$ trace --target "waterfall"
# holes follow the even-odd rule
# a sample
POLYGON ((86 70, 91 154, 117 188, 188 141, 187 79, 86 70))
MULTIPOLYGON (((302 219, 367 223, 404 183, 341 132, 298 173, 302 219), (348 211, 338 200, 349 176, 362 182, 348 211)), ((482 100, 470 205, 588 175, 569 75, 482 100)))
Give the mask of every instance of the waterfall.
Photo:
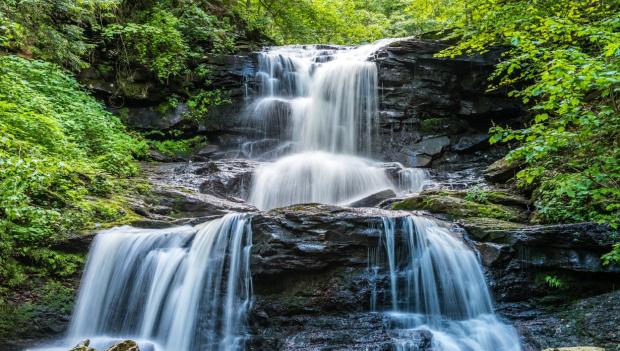
MULTIPOLYGON (((263 131, 263 140, 279 140, 282 146, 274 154, 281 157, 274 162, 265 164, 255 171, 248 201, 262 209, 267 209, 300 203, 316 202, 328 204, 345 204, 386 189, 399 190, 419 190, 423 176, 411 176, 415 170, 403 175, 404 182, 391 180, 379 163, 368 158, 371 154, 373 135, 376 131, 376 118, 378 111, 378 80, 376 64, 367 60, 372 53, 389 42, 385 40, 371 45, 366 45, 355 48, 314 46, 291 46, 272 48, 259 54, 259 64, 257 78, 260 82, 260 97, 250 106, 249 121, 263 131)), ((254 148, 249 148, 251 156, 255 156, 254 148)), ((424 175, 424 171, 418 171, 416 175, 424 175)))
POLYGON ((246 337, 245 317, 251 301, 250 251, 252 238, 249 215, 232 214, 194 227, 187 226, 164 229, 140 229, 124 226, 102 232, 95 238, 85 270, 69 333, 70 339, 75 340, 87 337, 93 339, 95 347, 103 349, 113 341, 124 338, 138 339, 142 350, 172 350, 179 351, 202 350, 235 351, 243 349, 246 337))
POLYGON ((418 216, 408 216, 404 218, 383 218, 384 235, 377 250, 370 257, 372 302, 370 306, 377 306, 376 282, 377 270, 384 266, 388 273, 390 303, 386 313, 397 350, 417 350, 419 346, 415 335, 421 331, 431 332, 433 349, 445 351, 521 351, 520 343, 514 328, 502 322, 494 315, 491 296, 486 285, 481 267, 473 251, 459 238, 435 220, 418 216))

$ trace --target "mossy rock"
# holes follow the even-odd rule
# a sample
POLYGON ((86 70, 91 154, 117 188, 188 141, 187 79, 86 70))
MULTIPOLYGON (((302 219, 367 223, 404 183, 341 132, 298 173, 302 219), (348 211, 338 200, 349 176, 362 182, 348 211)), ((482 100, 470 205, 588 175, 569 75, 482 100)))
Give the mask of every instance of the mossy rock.
POLYGON ((120 342, 109 348, 105 351, 140 351, 138 344, 135 341, 131 340, 125 340, 121 342, 120 342))
POLYGON ((509 161, 503 158, 496 161, 487 167, 484 172, 484 175, 487 180, 496 183, 504 183, 516 176, 517 172, 523 168, 524 164, 523 162, 514 160, 513 161, 509 161))
POLYGON ((520 195, 499 191, 490 191, 486 192, 487 201, 496 204, 508 206, 524 207, 525 208, 529 207, 530 203, 530 200, 520 195))
POLYGON ((473 217, 498 219, 510 222, 522 223, 527 221, 528 217, 527 211, 521 208, 508 206, 489 202, 487 203, 480 203, 464 199, 467 193, 463 192, 437 191, 425 191, 418 195, 392 204, 394 210, 425 210, 434 213, 444 214, 454 220, 473 217))
POLYGON ((96 351, 95 349, 90 347, 90 341, 89 339, 85 339, 79 343, 73 348, 69 351, 96 351))
POLYGON ((467 123, 463 120, 451 118, 431 118, 420 121, 420 132, 427 134, 443 134, 452 135, 457 134, 467 129, 467 123))
POLYGON ((494 218, 474 217, 469 217, 458 221, 457 223, 467 230, 468 233, 475 239, 479 241, 489 241, 499 243, 505 243, 507 244, 512 242, 512 237, 511 232, 525 227, 525 225, 494 218))

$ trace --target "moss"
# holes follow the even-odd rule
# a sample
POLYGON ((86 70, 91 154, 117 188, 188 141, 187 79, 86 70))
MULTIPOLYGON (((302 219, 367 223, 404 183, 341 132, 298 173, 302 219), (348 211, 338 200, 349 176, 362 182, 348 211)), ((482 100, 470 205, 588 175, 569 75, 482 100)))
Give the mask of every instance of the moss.
POLYGON ((525 222, 527 219, 527 212, 521 209, 494 203, 479 203, 465 199, 466 193, 462 192, 436 191, 424 192, 417 196, 400 201, 393 204, 393 209, 398 210, 424 210, 435 213, 440 213, 445 214, 452 219, 459 219, 473 217, 481 217, 490 218, 514 222, 525 222))
POLYGON ((50 332, 55 333, 62 332, 65 328, 75 300, 76 290, 69 281, 37 279, 29 281, 28 294, 23 294, 19 291, 4 291, 0 293, 0 339, 7 340, 16 340, 23 336, 44 336, 50 332))
POLYGON ((459 119, 447 118, 431 118, 420 121, 420 131, 427 134, 457 134, 463 131, 467 128, 467 124, 463 121, 459 119))

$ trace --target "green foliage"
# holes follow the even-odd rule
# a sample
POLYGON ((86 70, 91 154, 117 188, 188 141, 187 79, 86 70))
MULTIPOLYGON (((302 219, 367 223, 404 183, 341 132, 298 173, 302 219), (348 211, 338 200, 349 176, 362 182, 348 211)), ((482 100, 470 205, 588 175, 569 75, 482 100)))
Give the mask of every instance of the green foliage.
POLYGON ((396 35, 409 35, 413 29, 401 23, 407 21, 404 11, 408 6, 409 0, 345 0, 249 0, 237 2, 236 10, 247 22, 250 28, 264 32, 279 44, 307 43, 356 44, 375 41, 379 39, 396 35))
POLYGON ((201 90, 195 93, 187 100, 187 104, 189 111, 187 118, 198 121, 204 118, 211 107, 231 103, 231 101, 222 90, 217 89, 215 90, 201 90))
POLYGON ((475 10, 466 18, 454 21, 460 25, 456 33, 462 40, 454 47, 444 52, 444 56, 484 52, 497 45, 503 45, 508 49, 495 72, 491 89, 510 88, 511 94, 530 106, 534 116, 531 123, 522 129, 516 130, 499 126, 492 129, 491 142, 515 142, 519 145, 508 155, 508 159, 525 162, 526 167, 517 174, 517 183, 521 188, 533 191, 537 219, 544 222, 577 221, 589 220, 609 224, 614 228, 618 228, 620 217, 620 140, 618 133, 620 122, 620 106, 618 102, 620 90, 620 3, 588 0, 567 1, 557 0, 519 1, 478 0, 468 3, 475 10))
POLYGON ((16 298, 15 294, 0 291, 0 338, 5 339, 14 338, 22 333, 31 335, 37 333, 40 325, 45 326, 52 325, 56 323, 63 323, 72 310, 74 301, 75 291, 67 287, 55 280, 50 280, 44 283, 36 281, 30 283, 30 290, 34 293, 28 298, 33 298, 34 301, 29 301, 23 302, 24 296, 17 297, 18 301, 14 301, 2 298, 3 294, 16 298))
POLYGON ((485 190, 478 186, 474 186, 468 190, 464 198, 466 200, 475 202, 483 204, 488 202, 488 194, 485 190))
POLYGON ((156 140, 152 140, 148 141, 149 146, 153 149, 168 157, 187 156, 191 154, 191 152, 196 150, 200 147, 205 146, 207 142, 205 137, 197 136, 189 139, 183 139, 177 140, 171 139, 160 141, 156 140))
POLYGON ((0 50, 6 50, 51 61, 72 69, 77 70, 85 67, 89 64, 84 60, 94 47, 85 34, 86 30, 108 13, 116 6, 117 0, 57 0, 53 1, 45 0, 3 0, 0 4, 0 50))
POLYGON ((135 60, 152 72, 161 80, 165 80, 172 75, 178 75, 186 69, 186 62, 189 48, 185 42, 182 34, 179 30, 179 19, 166 9, 156 8, 141 15, 143 23, 113 23, 103 28, 102 32, 104 39, 115 40, 118 48, 124 51, 121 57, 125 57, 128 65, 135 60))
POLYGON ((100 200, 92 196, 109 196, 120 186, 119 179, 136 174, 137 169, 132 156, 146 153, 146 144, 127 134, 120 121, 80 88, 76 81, 51 64, 38 61, 31 61, 11 56, 0 56, 0 276, 4 284, 15 285, 24 281, 27 274, 36 273, 64 276, 73 274, 82 263, 82 258, 72 254, 66 254, 50 249, 53 242, 73 232, 86 228, 95 221, 109 221, 119 219, 106 213, 108 199, 100 200), (32 270, 21 263, 32 265, 32 270))
POLYGON ((602 256, 602 260, 604 265, 616 264, 620 264, 620 243, 616 243, 613 247, 612 251, 602 256))
POLYGON ((554 275, 547 275, 544 277, 544 281, 548 284, 547 285, 552 288, 557 289, 565 288, 566 286, 562 280, 556 276, 554 275))

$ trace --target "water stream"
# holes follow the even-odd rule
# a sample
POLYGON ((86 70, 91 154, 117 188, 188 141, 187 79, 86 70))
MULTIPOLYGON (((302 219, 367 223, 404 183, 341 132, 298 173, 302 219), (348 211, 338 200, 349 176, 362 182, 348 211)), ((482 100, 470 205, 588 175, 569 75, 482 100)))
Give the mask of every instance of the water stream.
POLYGON ((90 252, 68 336, 61 347, 48 349, 65 351, 84 337, 92 340, 91 346, 101 350, 120 340, 130 338, 138 341, 142 351, 242 350, 247 334, 244 322, 251 300, 250 253, 252 238, 248 214, 232 214, 194 227, 186 226, 163 229, 140 229, 124 226, 98 233, 90 252))
MULTIPOLYGON (((492 300, 479 262, 473 251, 458 237, 438 221, 424 217, 413 215, 398 219, 383 218, 384 235, 374 256, 370 257, 370 267, 375 276, 383 266, 388 273, 390 302, 383 312, 387 316, 397 351, 414 351, 420 349, 422 330, 432 334, 430 339, 434 350, 449 351, 521 351, 518 336, 514 328, 500 321, 494 314, 492 300)), ((373 293, 371 306, 378 306, 377 295, 373 293)), ((371 290, 376 291, 376 285, 371 290)))

